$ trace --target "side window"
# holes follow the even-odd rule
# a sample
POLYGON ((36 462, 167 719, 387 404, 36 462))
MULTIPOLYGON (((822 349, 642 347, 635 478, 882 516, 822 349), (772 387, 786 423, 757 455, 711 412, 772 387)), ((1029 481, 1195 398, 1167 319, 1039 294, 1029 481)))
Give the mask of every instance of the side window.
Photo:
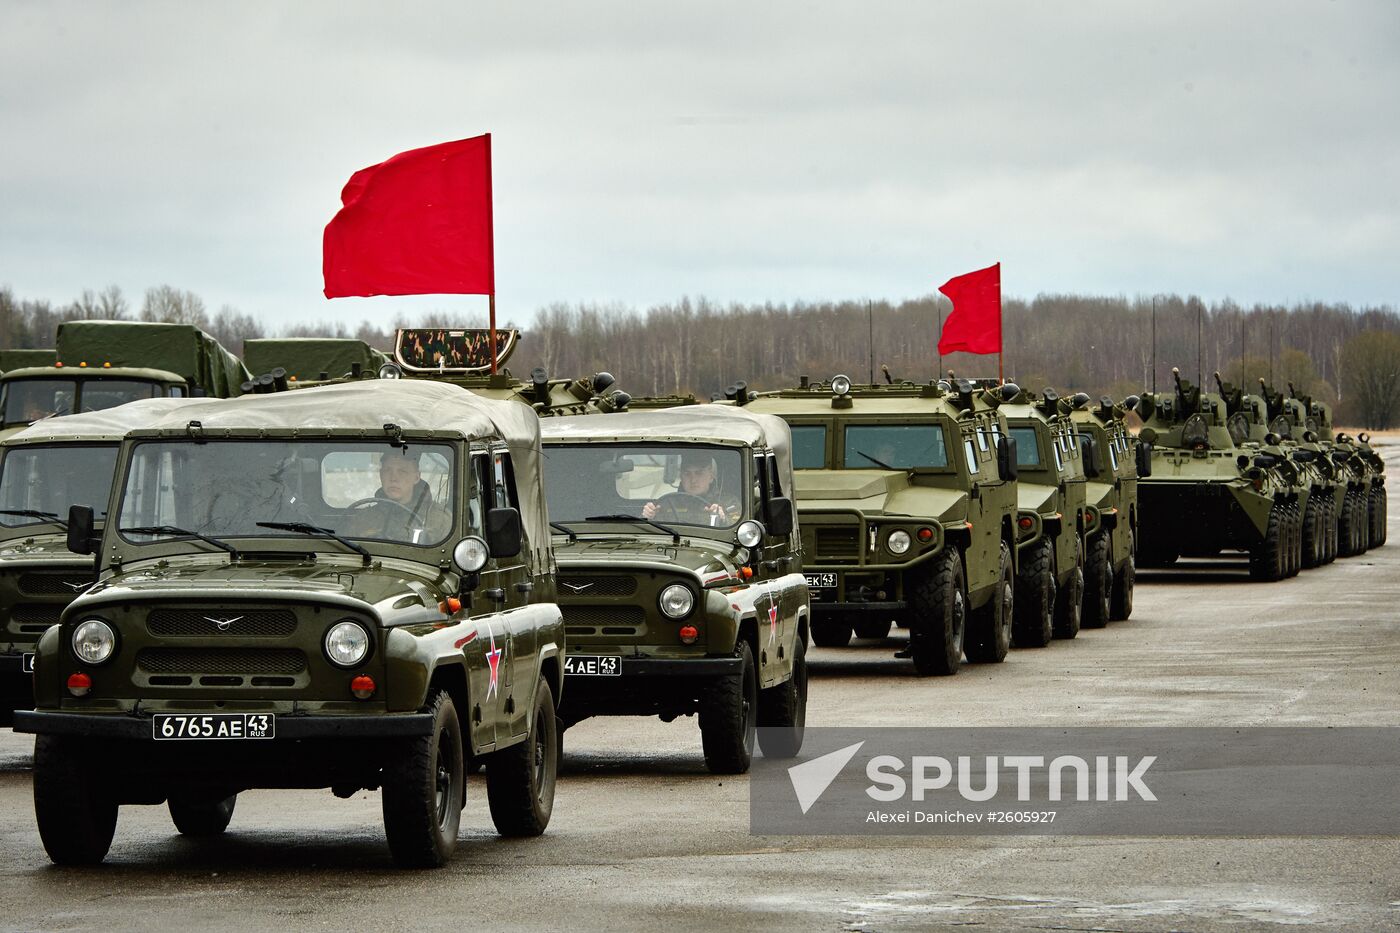
POLYGON ((489 478, 488 459, 487 454, 477 453, 472 456, 471 465, 471 493, 468 504, 469 522, 472 530, 479 531, 484 530, 484 517, 488 493, 493 488, 489 478))
POLYGON ((493 453, 492 480, 492 491, 491 502, 493 508, 519 507, 514 476, 509 453, 498 451, 493 453))
POLYGON ((780 473, 778 468, 776 456, 770 453, 766 457, 768 473, 768 484, 771 496, 777 497, 781 497, 785 495, 782 485, 780 473))
POLYGON ((969 438, 965 440, 965 451, 969 473, 975 475, 979 473, 979 465, 977 455, 974 449, 972 440, 969 438))
POLYGON ((1056 464, 1057 471, 1063 471, 1064 465, 1062 454, 1062 443, 1057 443, 1051 446, 1054 453, 1056 464))
POLYGON ((984 426, 979 424, 977 428, 977 439, 980 450, 984 452, 988 450, 988 444, 986 430, 984 426))

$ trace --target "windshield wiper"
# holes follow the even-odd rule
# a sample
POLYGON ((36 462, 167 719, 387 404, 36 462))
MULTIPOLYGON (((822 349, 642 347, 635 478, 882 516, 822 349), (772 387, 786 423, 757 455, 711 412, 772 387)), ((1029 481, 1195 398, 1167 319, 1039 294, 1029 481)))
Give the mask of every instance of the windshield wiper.
POLYGON ((868 454, 863 451, 855 450, 854 452, 860 456, 870 461, 883 469, 892 470, 896 470, 901 469, 885 463, 868 454))
POLYGON ((277 530, 282 530, 331 538, 361 555, 366 566, 370 564, 372 559, 371 553, 361 545, 338 534, 334 530, 301 522, 256 522, 256 526, 277 530))
POLYGON ((680 533, 672 528, 650 519, 623 514, 610 514, 606 515, 590 516, 584 519, 585 522, 600 522, 607 521, 643 524, 652 526, 672 536, 674 543, 680 543, 681 537, 680 533))
POLYGON ((66 529, 68 523, 56 513, 44 511, 26 509, 0 510, 0 514, 33 518, 57 525, 66 529))
POLYGON ((155 526, 143 526, 125 527, 118 529, 125 534, 133 534, 171 536, 185 536, 192 537, 213 545, 228 552, 235 561, 242 558, 235 547, 221 540, 193 531, 169 525, 157 525, 155 526))
POLYGON ((578 539, 577 533, 562 523, 554 521, 550 521, 549 526, 567 535, 570 542, 576 542, 578 539))

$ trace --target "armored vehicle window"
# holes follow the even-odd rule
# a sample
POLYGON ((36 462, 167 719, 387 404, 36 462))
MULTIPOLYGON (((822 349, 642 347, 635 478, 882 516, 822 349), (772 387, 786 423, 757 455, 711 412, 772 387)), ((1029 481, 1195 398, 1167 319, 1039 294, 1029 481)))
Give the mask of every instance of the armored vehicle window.
POLYGON ((743 518, 746 501, 743 457, 737 449, 689 444, 624 445, 586 445, 546 445, 543 458, 549 517, 556 522, 582 522, 591 517, 624 515, 650 519, 669 525, 683 524, 730 528, 743 518))
POLYGON ((4 388, 3 415, 5 425, 27 424, 47 416, 73 413, 77 390, 76 381, 64 379, 22 379, 6 383, 4 388))
MULTIPOLYGON (((0 509, 45 512, 66 520, 71 505, 91 506, 99 516, 104 515, 111 490, 117 455, 117 445, 87 446, 67 444, 41 447, 15 447, 8 450, 0 464, 0 509)), ((0 514, 0 525, 15 527, 42 522, 42 518, 0 514)))
POLYGON ((971 438, 964 441, 966 459, 968 470, 970 474, 977 474, 979 471, 979 466, 975 450, 971 438))
POLYGON ((985 426, 979 424, 976 430, 979 449, 984 452, 988 450, 988 443, 985 426))
POLYGON ((822 425, 791 425, 793 469, 820 469, 825 467, 826 455, 826 427, 822 425))
POLYGON ((1015 439, 1017 446, 1017 461, 1019 467, 1036 468, 1041 466, 1037 435, 1035 428, 1030 426, 1020 427, 1014 426, 1010 428, 1010 435, 1015 439))
MULTIPOLYGON (((292 532, 259 527, 258 522, 307 523, 332 529, 347 537, 431 546, 444 542, 452 529, 455 453, 448 445, 410 443, 405 449, 375 442, 335 441, 296 441, 279 439, 254 441, 150 441, 135 446, 119 507, 120 527, 169 525, 216 537, 305 537, 292 532)), ((151 543, 168 537, 122 533, 132 543, 151 543)))
POLYGON ((847 469, 878 469, 943 468, 948 466, 948 456, 942 428, 935 424, 901 424, 897 425, 850 425, 845 428, 844 439, 843 466, 847 469))
POLYGON ((1051 448, 1053 452, 1057 471, 1061 471, 1065 468, 1061 451, 1061 446, 1057 443, 1052 443, 1051 448))
POLYGON ((135 400, 156 397, 162 394, 159 384, 135 380, 96 379, 83 381, 78 405, 83 412, 105 410, 135 400))

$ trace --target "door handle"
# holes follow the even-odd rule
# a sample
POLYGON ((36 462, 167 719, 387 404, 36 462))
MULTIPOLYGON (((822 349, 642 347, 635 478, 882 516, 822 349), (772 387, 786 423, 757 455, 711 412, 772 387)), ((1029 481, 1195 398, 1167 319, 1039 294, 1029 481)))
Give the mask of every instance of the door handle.
POLYGON ((492 600, 498 602, 504 601, 505 597, 505 592, 503 588, 491 588, 483 591, 483 595, 492 600))
POLYGON ((524 581, 515 583, 515 590, 519 593, 529 593, 533 591, 535 585, 530 581, 524 581))

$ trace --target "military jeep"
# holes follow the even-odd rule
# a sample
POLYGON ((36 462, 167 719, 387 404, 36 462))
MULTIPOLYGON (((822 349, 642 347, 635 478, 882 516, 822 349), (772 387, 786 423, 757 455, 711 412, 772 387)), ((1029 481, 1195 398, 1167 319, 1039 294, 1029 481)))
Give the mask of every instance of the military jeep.
POLYGON ((98 863, 109 848, 121 804, 167 804, 177 830, 191 837, 217 834, 228 826, 239 791, 255 788, 328 788, 341 797, 380 788, 386 836, 395 862, 409 866, 438 866, 455 850, 469 766, 485 765, 489 808, 498 831, 507 835, 538 835, 551 817, 556 761, 555 707, 563 684, 563 626, 553 595, 552 553, 539 472, 538 418, 518 405, 484 400, 453 386, 376 381, 190 405, 128 435, 121 448, 105 532, 94 537, 92 510, 75 506, 67 524, 70 550, 100 554, 101 579, 71 603, 37 643, 34 711, 16 714, 16 729, 37 734, 34 785, 39 832, 50 858, 59 864, 98 863))
POLYGON ((804 570, 813 597, 812 641, 821 646, 845 646, 853 633, 863 638, 884 638, 895 621, 909 629, 909 645, 897 655, 912 659, 918 674, 956 674, 964 654, 972 662, 1000 662, 1010 646, 1014 601, 1017 506, 1015 440, 1006 433, 1006 420, 971 381, 854 385, 843 375, 826 382, 802 382, 795 388, 763 393, 741 393, 734 402, 745 410, 780 415, 792 428, 796 499, 802 527, 804 570))
POLYGON ((706 766, 716 774, 748 771, 756 739, 768 757, 794 757, 802 747, 807 691, 805 652, 809 634, 809 603, 793 509, 789 431, 781 419, 714 405, 694 405, 687 408, 543 420, 545 476, 559 569, 559 597, 570 647, 565 673, 568 690, 559 714, 565 727, 596 715, 657 715, 666 721, 698 713, 706 766))

